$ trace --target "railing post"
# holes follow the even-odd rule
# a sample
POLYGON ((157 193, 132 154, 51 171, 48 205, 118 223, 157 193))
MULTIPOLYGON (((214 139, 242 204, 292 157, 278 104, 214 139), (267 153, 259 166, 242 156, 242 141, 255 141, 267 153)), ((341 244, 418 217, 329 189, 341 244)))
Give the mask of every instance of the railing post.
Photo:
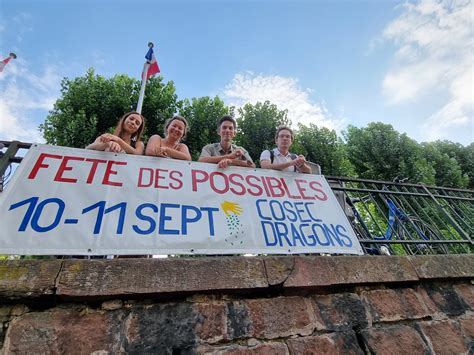
POLYGON ((424 184, 420 184, 424 190, 430 197, 434 202, 437 208, 441 213, 449 222, 453 227, 462 237, 464 239, 468 241, 472 244, 474 244, 468 233, 462 229, 459 225, 454 219, 444 208, 437 200, 424 184))
POLYGON ((3 177, 5 172, 8 167, 18 151, 20 142, 18 141, 12 141, 9 145, 6 152, 0 156, 0 192, 4 191, 3 190, 3 182, 4 184, 3 177))

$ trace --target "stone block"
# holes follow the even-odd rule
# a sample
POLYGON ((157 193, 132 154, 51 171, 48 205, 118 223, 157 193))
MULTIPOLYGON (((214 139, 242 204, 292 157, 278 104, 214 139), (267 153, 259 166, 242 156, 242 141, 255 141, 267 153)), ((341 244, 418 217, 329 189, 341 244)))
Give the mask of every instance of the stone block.
POLYGON ((0 323, 8 321, 10 319, 10 315, 13 308, 13 306, 11 305, 0 305, 0 323))
POLYGON ((227 308, 225 303, 221 302, 215 302, 211 303, 197 303, 193 305, 193 310, 196 315, 195 334, 200 341, 212 344, 220 341, 226 338, 227 332, 227 308))
POLYGON ((282 285, 293 271, 295 262, 295 258, 290 256, 281 256, 279 257, 268 257, 262 258, 264 263, 267 275, 269 285, 282 285))
POLYGON ((77 297, 96 297, 145 294, 149 295, 176 292, 190 292, 231 290, 254 289, 263 288, 268 286, 262 259, 241 257, 214 257, 190 259, 183 258, 171 259, 124 259, 102 260, 67 260, 61 273, 58 285, 57 293, 62 296, 77 297))
POLYGON ((438 279, 461 278, 474 278, 474 254, 460 254, 456 255, 452 254, 453 255, 426 255, 409 257, 420 279, 438 279))
POLYGON ((261 299, 254 299, 229 303, 228 320, 229 338, 253 337, 271 339, 295 335, 307 335, 312 333, 316 327, 322 328, 323 325, 316 319, 312 305, 309 299, 298 297, 277 297, 279 298, 261 299))
POLYGON ((464 335, 472 342, 474 342, 474 315, 471 315, 471 316, 467 318, 459 319, 459 322, 463 330, 464 335))
POLYGON ((419 293, 423 298, 425 303, 432 313, 441 313, 450 316, 455 316, 463 314, 466 310, 467 306, 459 296, 457 292, 453 289, 452 285, 444 284, 429 283, 419 288, 419 293))
POLYGON ((0 260, 0 299, 5 298, 18 299, 23 298, 30 299, 28 298, 46 297, 54 294, 55 286, 55 282, 61 268, 61 260, 0 260))
POLYGON ((196 315, 190 303, 165 303, 167 304, 139 305, 132 307, 131 311, 125 322, 124 337, 121 351, 124 353, 147 354, 167 354, 180 353, 182 354, 193 353, 197 343, 194 327, 196 323, 196 315))
POLYGON ((312 296, 315 306, 316 315, 319 315, 323 322, 326 330, 338 331, 350 329, 357 327, 363 328, 367 326, 366 310, 358 295, 353 293, 339 293, 341 294, 318 295, 312 296))
POLYGON ((352 330, 348 332, 339 332, 315 336, 311 336, 289 339, 286 342, 291 354, 319 355, 320 354, 331 355, 346 354, 348 355, 357 354, 361 355, 365 353, 360 348, 355 334, 352 330))
POLYGON ((84 311, 80 312, 75 309, 55 308, 47 311, 28 313, 12 320, 7 331, 3 349, 4 353, 37 354, 58 354, 62 353, 77 354, 89 354, 94 352, 107 351, 111 353, 118 353, 120 349, 120 331, 123 313, 119 312, 84 311))
POLYGON ((368 350, 366 353, 377 354, 421 354, 428 353, 428 348, 419 333, 413 327, 402 325, 384 328, 373 328, 362 330, 362 335, 366 346, 368 350))
POLYGON ((361 296, 363 298, 373 322, 387 322, 411 319, 418 319, 426 317, 429 315, 427 308, 420 299, 421 298, 413 289, 405 288, 403 289, 382 289, 363 292, 361 296))
POLYGON ((466 284, 462 284, 454 285, 454 288, 468 309, 473 310, 474 310, 474 286, 470 283, 464 283, 466 284))
MULTIPOLYGON (((318 287, 336 285, 345 285, 349 284, 356 285, 410 281, 417 281, 418 277, 412 265, 407 257, 390 257, 358 256, 332 257, 323 256, 319 257, 300 257, 294 258, 294 265, 293 269, 283 284, 285 288, 318 287)), ((267 264, 267 270, 272 270, 273 266, 268 269, 268 265, 277 261, 271 261, 267 264)))
POLYGON ((419 324, 422 332, 426 338, 431 344, 432 348, 436 354, 455 354, 468 353, 468 348, 458 323, 448 320, 445 321, 440 321, 420 322, 419 324))
POLYGON ((287 347, 284 343, 274 342, 268 342, 266 343, 261 343, 255 346, 249 347, 242 346, 238 345, 233 345, 222 347, 217 348, 213 348, 208 346, 202 346, 197 348, 197 353, 205 355, 270 355, 290 355, 287 347))

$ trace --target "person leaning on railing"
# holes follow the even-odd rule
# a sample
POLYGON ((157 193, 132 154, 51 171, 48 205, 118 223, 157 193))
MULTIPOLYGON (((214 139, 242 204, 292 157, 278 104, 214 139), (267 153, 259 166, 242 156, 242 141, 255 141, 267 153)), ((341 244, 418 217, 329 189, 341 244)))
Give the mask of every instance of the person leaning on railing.
POLYGON ((291 153, 289 150, 293 142, 293 131, 288 126, 279 126, 276 131, 275 140, 277 147, 272 150, 266 150, 261 153, 260 160, 260 164, 262 168, 284 171, 290 171, 304 173, 311 173, 312 169, 308 164, 304 156, 291 153))
POLYGON ((219 121, 217 127, 217 132, 220 137, 220 142, 209 144, 203 147, 201 154, 198 161, 208 163, 217 164, 219 168, 226 168, 229 166, 241 166, 254 168, 255 166, 251 157, 245 149, 232 143, 236 133, 236 121, 231 115, 224 115, 219 121))
POLYGON ((132 111, 124 114, 119 120, 117 125, 113 134, 109 133, 105 133, 98 137, 97 137, 95 141, 87 146, 86 149, 102 151, 108 151, 118 153, 125 153, 129 154, 142 155, 144 151, 144 144, 141 140, 141 136, 143 132, 145 123, 145 118, 137 112, 132 111))
POLYGON ((155 156, 165 158, 184 160, 191 160, 191 156, 188 148, 185 144, 181 142, 189 129, 188 121, 183 116, 176 115, 166 121, 164 129, 164 138, 157 134, 153 135, 147 143, 145 154, 148 156, 155 156))

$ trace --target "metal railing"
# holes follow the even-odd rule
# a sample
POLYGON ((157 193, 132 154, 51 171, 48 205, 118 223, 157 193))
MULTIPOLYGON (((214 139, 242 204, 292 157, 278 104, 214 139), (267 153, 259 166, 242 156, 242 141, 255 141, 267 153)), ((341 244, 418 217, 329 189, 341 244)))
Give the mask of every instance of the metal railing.
POLYGON ((337 198, 350 222, 366 253, 373 254, 391 254, 402 255, 464 253, 472 252, 473 248, 474 222, 474 190, 447 188, 426 185, 326 176, 337 198))
POLYGON ((33 144, 16 141, 0 141, 0 192, 2 192, 4 187, 8 182, 9 178, 14 170, 14 164, 21 164, 22 157, 17 155, 21 149, 29 149, 33 144), (5 153, 3 150, 6 148, 5 153))
MULTIPOLYGON (((399 255, 426 254, 469 253, 473 251, 474 227, 474 190, 447 188, 417 184, 371 180, 331 176, 325 176, 364 249, 367 254, 394 254, 399 255)), ((13 164, 19 164, 23 158, 17 154, 20 149, 29 149, 31 143, 0 141, 0 193, 11 174, 13 164)))

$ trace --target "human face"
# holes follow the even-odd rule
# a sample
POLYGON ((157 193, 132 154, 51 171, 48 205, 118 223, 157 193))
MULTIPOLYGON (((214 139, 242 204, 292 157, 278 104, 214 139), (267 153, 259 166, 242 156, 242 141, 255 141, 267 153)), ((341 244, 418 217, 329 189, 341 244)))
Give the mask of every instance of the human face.
POLYGON ((142 119, 140 115, 136 114, 132 114, 128 116, 127 116, 123 124, 123 129, 132 134, 136 133, 142 124, 142 119))
POLYGON ((221 141, 232 141, 236 134, 236 131, 232 122, 228 121, 225 121, 221 123, 218 134, 221 138, 221 141))
POLYGON ((167 129, 167 136, 176 140, 180 140, 184 135, 185 131, 185 123, 177 119, 173 119, 170 123, 167 129))
POLYGON ((280 151, 288 151, 292 143, 292 137, 291 132, 285 129, 282 129, 278 134, 276 141, 277 146, 280 151))

